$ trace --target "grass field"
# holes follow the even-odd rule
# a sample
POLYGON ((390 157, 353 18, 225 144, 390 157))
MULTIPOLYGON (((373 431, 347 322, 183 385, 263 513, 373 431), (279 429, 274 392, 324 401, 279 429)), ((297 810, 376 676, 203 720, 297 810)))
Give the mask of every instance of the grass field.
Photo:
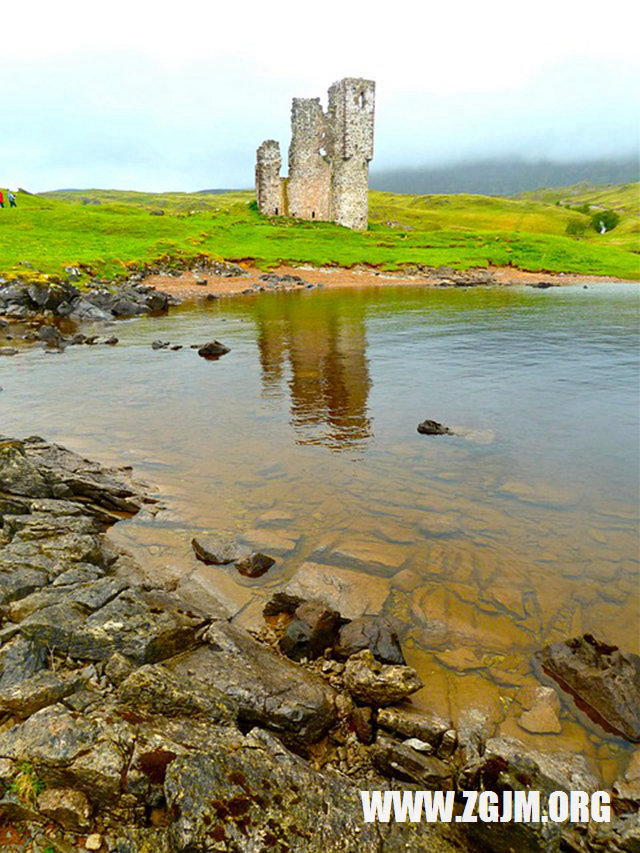
POLYGON ((638 203, 639 184, 616 187, 576 187, 540 191, 512 199, 459 194, 415 196, 370 192, 370 229, 362 234, 328 223, 267 219, 256 212, 252 192, 155 194, 104 190, 70 191, 18 196, 18 208, 0 210, 0 274, 61 275, 67 266, 86 266, 94 276, 113 277, 126 273, 129 268, 164 258, 182 260, 199 254, 229 260, 251 260, 266 268, 282 262, 348 266, 366 264, 392 270, 411 265, 465 267, 511 266, 530 271, 573 272, 640 280, 640 219, 638 203), (618 227, 602 236, 589 227, 587 207, 615 209, 621 217, 618 227), (579 224, 583 234, 578 237, 567 235, 568 224, 579 224))

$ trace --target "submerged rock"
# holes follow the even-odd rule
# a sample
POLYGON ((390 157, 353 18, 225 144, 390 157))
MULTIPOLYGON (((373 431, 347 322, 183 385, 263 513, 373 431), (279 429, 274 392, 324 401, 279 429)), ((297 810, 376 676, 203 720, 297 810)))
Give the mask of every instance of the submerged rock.
POLYGON ((546 646, 537 654, 544 668, 561 686, 575 697, 579 704, 593 720, 633 742, 640 742, 640 658, 632 654, 625 655, 616 647, 599 641, 588 633, 580 637, 546 646))

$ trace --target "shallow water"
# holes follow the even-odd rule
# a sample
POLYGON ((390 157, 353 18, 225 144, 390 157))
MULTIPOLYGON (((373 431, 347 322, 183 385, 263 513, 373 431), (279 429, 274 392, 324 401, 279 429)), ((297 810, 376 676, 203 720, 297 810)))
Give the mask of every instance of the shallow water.
POLYGON ((41 434, 109 464, 133 464, 136 474, 155 484, 165 509, 116 526, 113 537, 142 556, 158 576, 179 575, 196 567, 188 541, 201 531, 232 531, 279 557, 278 566, 260 581, 248 581, 219 568, 211 573, 226 600, 241 608, 239 622, 254 623, 264 595, 294 577, 304 562, 357 571, 357 594, 386 598, 385 611, 400 621, 408 657, 429 682, 416 700, 456 719, 467 706, 483 707, 502 730, 540 747, 584 749, 610 778, 624 746, 592 724, 563 696, 561 735, 529 735, 518 726, 520 687, 537 682, 531 654, 544 643, 586 631, 638 653, 639 350, 637 286, 620 283, 535 290, 530 288, 448 289, 405 287, 263 295, 183 306, 164 318, 117 323, 118 347, 70 347, 61 355, 33 349, 0 361, 0 430, 9 435, 41 434), (202 360, 188 346, 215 338, 231 346, 232 352, 215 363, 202 360), (426 417, 440 421, 455 430, 455 436, 419 436, 415 426, 426 417), (149 348, 156 338, 186 345, 179 353, 149 348), (462 648, 474 654, 461 662, 447 653, 462 648))

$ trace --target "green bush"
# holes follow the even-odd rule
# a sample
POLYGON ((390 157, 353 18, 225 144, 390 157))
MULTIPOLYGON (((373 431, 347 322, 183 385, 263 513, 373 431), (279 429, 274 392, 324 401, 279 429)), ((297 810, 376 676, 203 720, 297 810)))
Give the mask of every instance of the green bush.
POLYGON ((599 233, 604 233, 612 230, 620 223, 620 216, 616 211, 610 210, 604 210, 602 211, 598 211, 591 216, 591 224, 594 230, 599 233))
POLYGON ((570 219, 566 226, 565 232, 568 236, 581 237, 586 233, 587 227, 587 223, 580 219, 570 219))

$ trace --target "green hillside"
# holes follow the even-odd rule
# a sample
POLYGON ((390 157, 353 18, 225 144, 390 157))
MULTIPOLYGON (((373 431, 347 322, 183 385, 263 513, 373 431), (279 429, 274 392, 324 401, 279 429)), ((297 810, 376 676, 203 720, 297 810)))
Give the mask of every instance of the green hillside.
POLYGON ((333 224, 264 218, 257 212, 251 192, 158 194, 105 190, 64 191, 39 195, 19 194, 17 209, 0 209, 0 273, 63 275, 65 266, 85 266, 92 275, 113 277, 162 257, 181 262, 198 254, 230 260, 252 260, 264 268, 281 262, 347 266, 366 264, 392 270, 411 265, 460 268, 509 265, 530 271, 575 272, 640 280, 638 184, 618 187, 582 187, 546 190, 512 199, 459 194, 415 196, 370 192, 370 229, 360 234, 333 224), (590 227, 591 213, 600 206, 617 210, 621 219, 616 229, 601 235, 590 227))

